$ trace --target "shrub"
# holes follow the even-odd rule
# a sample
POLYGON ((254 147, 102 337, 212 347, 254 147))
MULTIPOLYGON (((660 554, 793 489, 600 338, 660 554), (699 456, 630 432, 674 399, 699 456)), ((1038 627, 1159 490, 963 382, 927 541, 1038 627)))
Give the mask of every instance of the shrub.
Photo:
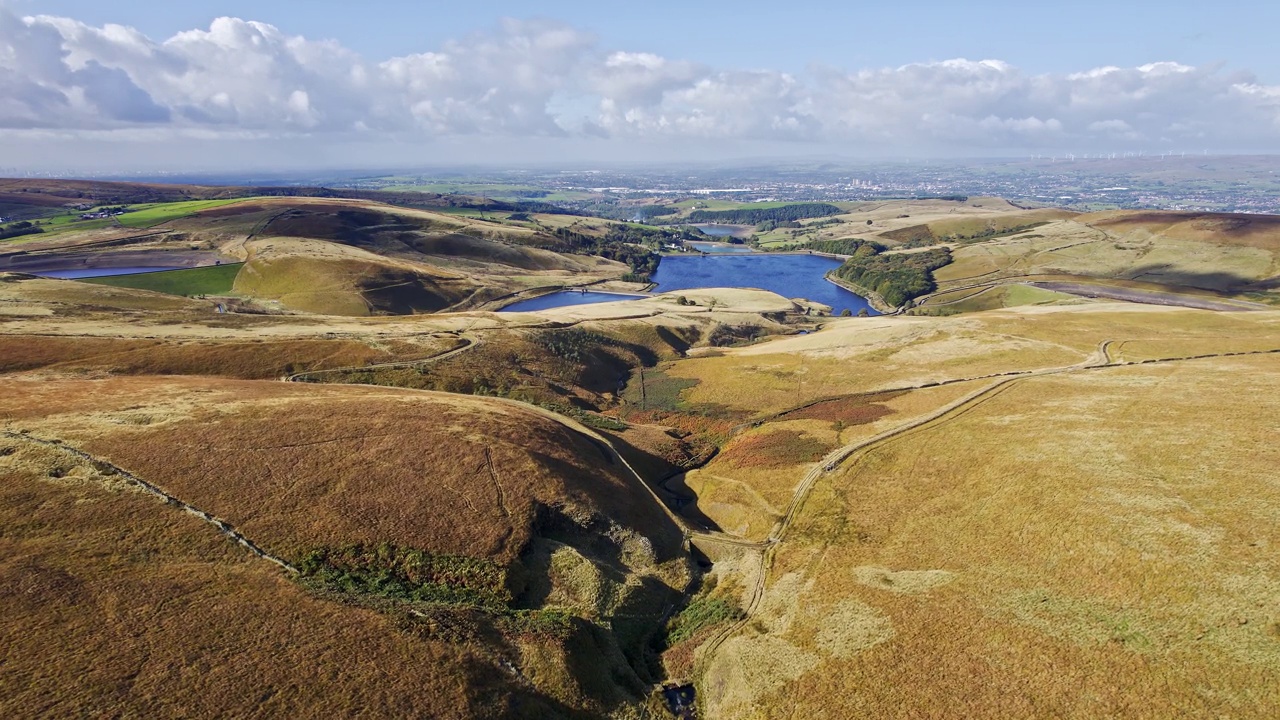
POLYGON ((699 631, 720 623, 739 620, 746 616, 739 606, 724 598, 696 598, 686 608, 668 623, 666 639, 668 647, 676 645, 695 636, 699 631))

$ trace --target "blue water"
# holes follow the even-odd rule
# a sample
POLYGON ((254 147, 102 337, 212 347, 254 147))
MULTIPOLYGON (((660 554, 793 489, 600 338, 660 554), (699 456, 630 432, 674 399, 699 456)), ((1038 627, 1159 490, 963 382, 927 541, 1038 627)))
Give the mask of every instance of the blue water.
MULTIPOLYGON (((812 255, 799 255, 725 253, 705 256, 665 256, 652 278, 658 285, 654 292, 669 292, 689 289, 723 287, 744 287, 768 290, 788 298, 803 298, 830 306, 836 316, 846 308, 856 315, 862 308, 872 315, 879 314, 861 297, 824 279, 826 272, 841 265, 841 260, 812 255)), ((594 292, 563 291, 521 301, 506 307, 501 311, 533 311, 565 306, 632 299, 624 295, 594 292)))
POLYGON ((756 251, 752 248, 744 244, 735 244, 720 242, 701 242, 689 241, 684 244, 706 253, 751 253, 756 251))
POLYGON ((702 231, 706 235, 716 237, 723 237, 732 236, 742 230, 742 227, 711 224, 698 224, 692 226, 702 231))
POLYGON ((633 296, 610 293, 570 291, 562 291, 520 301, 502 308, 499 312, 533 311, 568 306, 639 299, 644 296, 633 296))
POLYGON ((40 277, 64 279, 74 279, 136 274, 184 269, 180 267, 121 267, 117 268, 88 268, 44 271, 32 272, 40 277))
POLYGON ((843 264, 840 260, 813 255, 727 254, 716 255, 664 257, 651 279, 658 284, 655 292, 667 292, 689 289, 719 287, 742 287, 768 290, 789 298, 803 298, 830 306, 837 316, 846 308, 856 315, 862 308, 872 315, 878 314, 863 298, 824 279, 825 273, 843 264))

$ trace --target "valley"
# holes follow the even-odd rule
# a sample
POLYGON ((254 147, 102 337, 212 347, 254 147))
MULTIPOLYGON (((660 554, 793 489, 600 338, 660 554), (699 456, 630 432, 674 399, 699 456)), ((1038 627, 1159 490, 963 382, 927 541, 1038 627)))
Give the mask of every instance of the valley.
POLYGON ((0 707, 79 716, 110 703, 127 714, 646 718, 927 717, 1270 717, 1280 701, 1279 462, 1280 222, 1268 215, 1021 207, 997 198, 758 203, 636 197, 618 213, 644 222, 446 193, 466 186, 344 192, 47 181, 28 194, 3 180, 5 208, 41 230, 0 240, 0 607, 5 614, 0 707), (65 219, 74 203, 126 208, 112 219, 65 219), (738 245, 698 230, 702 221, 733 224, 738 245))

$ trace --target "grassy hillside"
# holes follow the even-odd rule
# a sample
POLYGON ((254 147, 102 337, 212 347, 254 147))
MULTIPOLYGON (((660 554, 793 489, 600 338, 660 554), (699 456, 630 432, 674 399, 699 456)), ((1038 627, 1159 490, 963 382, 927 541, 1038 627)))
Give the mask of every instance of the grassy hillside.
POLYGON ((1256 571, 1255 523, 1280 511, 1267 479, 1271 450, 1241 462, 1237 453, 1260 445, 1259 407, 1241 405, 1233 392, 1270 393, 1280 338, 1276 313, 1225 314, 1138 306, 1083 306, 990 312, 965 318, 881 318, 843 321, 822 332, 677 360, 661 371, 673 390, 669 406, 689 414, 711 406, 731 421, 720 454, 673 487, 691 502, 683 512, 744 540, 782 539, 761 565, 755 550, 717 560, 707 600, 742 608, 747 620, 735 621, 727 609, 710 630, 671 649, 669 660, 698 676, 704 712, 717 718, 857 713, 911 717, 949 714, 956 706, 974 716, 1036 714, 1129 715, 1128 705, 1260 718, 1275 699, 1260 689, 1275 668, 1271 638, 1275 614, 1259 588, 1238 596, 1225 589, 1256 571), (1209 701, 1199 693, 1206 681, 1232 690, 1209 701), (1210 430, 1190 419, 1206 412, 1218 419, 1210 430), (1245 494, 1256 499, 1245 512, 1230 499, 1245 494), (985 660, 961 671, 952 664, 975 656, 985 660))
MULTIPOLYGON (((92 611, 78 613, 75 626, 55 622, 27 632, 20 647, 81 642, 57 665, 40 671, 70 691, 42 701, 55 714, 98 702, 145 709, 160 701, 211 710, 245 695, 243 691, 321 672, 329 657, 363 657, 361 673, 395 673, 397 680, 379 685, 375 704, 425 704, 446 715, 452 702, 480 713, 597 714, 644 698, 647 639, 659 626, 663 601, 685 582, 679 534, 625 467, 602 456, 595 441, 551 418, 497 402, 390 390, 139 377, 92 382, 94 402, 84 406, 85 380, 41 384, 9 379, 3 416, 21 420, 31 437, 56 440, 106 460, 93 465, 53 446, 0 437, 10 481, 4 512, 20 512, 38 497, 50 522, 27 524, 11 540, 39 550, 48 578, 71 577, 86 610, 105 606, 113 595, 162 578, 165 585, 135 592, 158 608, 142 622, 107 621, 110 628, 133 633, 133 643, 106 651, 97 643, 92 611), (193 684, 159 698, 72 675, 87 663, 145 648, 159 681, 199 637, 171 629, 190 615, 215 619, 228 612, 240 616, 223 641, 253 657, 206 680, 210 699, 193 684), (137 517, 138 531, 184 515, 153 499, 99 503, 95 523, 65 526, 58 509, 129 487, 115 466, 220 519, 258 547, 304 571, 297 579, 221 538, 218 528, 194 518, 172 526, 146 550, 115 544, 124 572, 109 575, 113 562, 89 572, 75 548, 95 544, 104 528, 137 517), (317 572, 317 562, 356 572, 338 559, 357 546, 402 548, 436 564, 434 593, 407 595, 317 572), (471 583, 443 568, 473 566, 498 572, 498 600, 481 602, 464 591, 471 583), (414 701, 403 683, 421 683, 423 672, 464 689, 414 701), (257 643, 268 636, 295 638, 286 658, 261 650, 257 643), (504 673, 502 657, 533 679, 533 688, 504 673), (296 627, 286 619, 305 608, 307 615, 330 620, 296 627), (588 667, 575 660, 584 643, 602 654, 588 667), (72 401, 93 414, 74 419, 63 412, 72 401), (302 652, 319 642, 326 648, 311 658, 302 652)), ((358 701, 335 688, 335 692, 284 692, 274 702, 298 712, 333 711, 358 701)), ((6 652, 4 670, 12 679, 41 667, 6 652)), ((22 608, 24 618, 43 611, 38 601, 22 608)), ((379 569, 381 549, 360 562, 379 569)), ((107 663, 102 678, 124 667, 107 663)), ((28 568, 25 582, 44 582, 28 568)))
POLYGON ((944 296, 967 288, 990 287, 1009 282, 1075 280, 1149 292, 1183 294, 1193 297, 1232 299, 1265 304, 1280 303, 1276 278, 1280 267, 1280 230, 1273 218, 1238 215, 1117 211, 1064 219, 954 249, 952 264, 937 271, 940 303, 952 299, 944 296))
POLYGON ((708 706, 724 718, 753 713, 873 713, 880 716, 977 715, 1164 715, 1264 717, 1277 700, 1270 688, 1277 664, 1271 559, 1257 550, 1270 542, 1280 498, 1265 469, 1277 459, 1266 449, 1243 464, 1233 448, 1266 448, 1254 411, 1276 413, 1269 405, 1245 411, 1227 396, 1242 391, 1270 397, 1279 379, 1272 358, 1207 361, 1174 367, 1126 368, 1091 375, 1027 380, 969 412, 861 454, 818 488, 795 532, 797 542, 779 552, 759 624, 724 645, 707 671, 708 706), (1219 420, 1206 428, 1188 420, 1207 411, 1219 420), (1145 408, 1161 406, 1161 420, 1153 424, 1145 408), (1236 505, 1241 496, 1252 497, 1248 511, 1236 505), (1072 409, 1042 404, 1050 396, 1072 409))
POLYGON ((176 295, 226 294, 232 290, 236 277, 243 265, 239 262, 193 269, 88 278, 83 281, 96 284, 153 291, 176 295))
POLYGON ((224 199, 161 203, 155 203, 129 206, 127 213, 116 218, 123 226, 143 228, 149 227, 182 217, 186 217, 201 211, 224 206, 243 201, 238 199, 224 199))

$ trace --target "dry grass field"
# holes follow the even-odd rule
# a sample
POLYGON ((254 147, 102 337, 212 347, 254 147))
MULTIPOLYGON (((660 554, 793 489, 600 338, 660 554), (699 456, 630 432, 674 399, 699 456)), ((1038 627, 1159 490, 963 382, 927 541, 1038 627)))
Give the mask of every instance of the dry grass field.
MULTIPOLYGON (((50 615, 23 589, 23 617, 43 617, 23 643, 57 642, 69 655, 65 664, 38 652, 29 660, 12 654, 28 644, 6 646, 6 686, 30 688, 11 702, 34 698, 43 679, 80 685, 77 693, 41 699, 57 715, 111 701, 144 713, 172 701, 196 714, 235 713, 248 689, 331 672, 331 663, 360 662, 360 673, 396 675, 365 701, 390 713, 442 716, 601 714, 643 698, 644 646, 660 619, 663 600, 683 588, 688 572, 679 532, 607 445, 549 416, 501 401, 401 390, 170 376, 66 375, 45 371, 3 375, 0 411, 9 437, 0 438, 0 465, 14 518, 40 507, 4 537, 43 547, 53 578, 109 613, 106 636, 91 613, 50 615), (497 562, 505 571, 515 607, 553 610, 597 624, 568 625, 549 636, 491 626, 485 615, 462 619, 468 634, 445 643, 456 630, 403 621, 403 606, 305 593, 271 565, 255 560, 195 519, 167 530, 171 539, 138 540, 145 549, 113 545, 104 566, 86 548, 101 544, 110 527, 150 526, 187 515, 131 491, 118 475, 23 437, 56 441, 126 470, 233 527, 264 550, 295 564, 315 548, 390 545, 497 562), (105 660, 110 673, 130 674, 130 652, 152 658, 158 688, 188 654, 218 671, 167 699, 122 680, 72 679, 77 668, 105 660), (219 654, 200 651, 225 635, 217 653, 248 652, 253 660, 224 669, 219 654), (87 527, 79 527, 77 518, 104 492, 108 498, 87 527), (601 664, 581 665, 584 642, 608 659, 601 664), (102 645, 118 632, 134 639, 109 651, 102 645), (412 695, 434 682, 443 684, 425 701, 412 695), (526 674, 528 683, 512 682, 504 662, 526 674), (181 632, 186 622, 209 624, 199 634, 181 632), (117 609, 124 596, 150 610, 117 609), (218 630, 237 615, 249 616, 233 630, 218 630), (360 633, 385 635, 369 647, 360 633), (278 656, 261 643, 289 645, 278 656), (205 689, 234 696, 203 699, 205 689), (61 506, 78 508, 62 519, 61 506), (116 497, 134 498, 118 508, 116 497)), ((266 693, 255 702, 305 714, 357 705, 373 680, 352 674, 355 685, 333 693, 284 693, 272 706, 266 693)), ((15 562, 35 563, 26 552, 14 552, 15 562)))
MULTIPOLYGON (((758 418, 727 441, 715 459, 682 480, 697 510, 720 529, 748 540, 779 539, 759 573, 758 549, 716 561, 717 591, 746 607, 748 619, 701 634, 695 673, 704 714, 715 718, 886 717, 1269 717, 1280 704, 1280 604, 1273 553, 1280 499, 1273 475, 1280 380, 1280 316, 1096 303, 990 311, 961 318, 893 318, 840 321, 813 335, 780 338, 674 362, 663 375, 685 380, 677 398, 687 406, 712 401, 758 418), (853 453, 800 492, 839 446, 853 453)), ((673 648, 672 664, 690 668, 688 646, 673 648)))
POLYGON ((978 303, 963 304, 964 294, 1014 280, 1084 280, 1139 290, 1182 293, 1201 298, 1233 298, 1274 305, 1279 299, 1274 279, 1280 274, 1280 226, 1270 217, 1243 215, 1114 211, 1048 220, 1045 224, 1003 237, 953 247, 953 263, 935 272, 940 291, 923 304, 955 311, 971 311, 1018 304, 989 297, 978 303))
POLYGON ((857 454, 811 498, 795 524, 796 540, 779 546, 759 618, 720 649, 703 681, 714 717, 1100 717, 1271 717, 1280 703, 1276 681, 1280 679, 1280 571, 1274 554, 1280 498, 1274 475, 1280 369, 1272 355, 1126 367, 1023 380, 968 410, 857 454))
POLYGON ((493 717, 563 717, 573 710, 510 682, 507 675, 476 649, 403 631, 395 619, 376 611, 319 598, 282 576, 277 568, 242 551, 198 519, 116 484, 57 452, 0 440, 6 456, 0 459, 0 549, 0 602, 5 618, 0 625, 0 707, 7 717, 79 717, 100 715, 107 709, 125 716, 396 715, 450 718, 493 717), (67 472, 62 478, 49 477, 51 467, 67 472))

